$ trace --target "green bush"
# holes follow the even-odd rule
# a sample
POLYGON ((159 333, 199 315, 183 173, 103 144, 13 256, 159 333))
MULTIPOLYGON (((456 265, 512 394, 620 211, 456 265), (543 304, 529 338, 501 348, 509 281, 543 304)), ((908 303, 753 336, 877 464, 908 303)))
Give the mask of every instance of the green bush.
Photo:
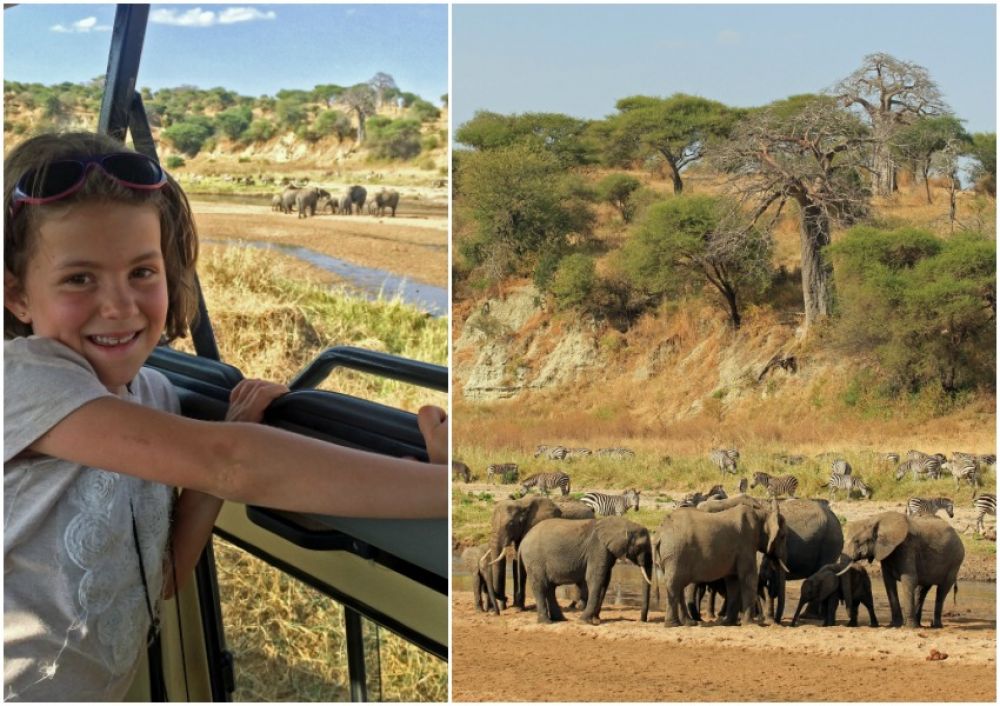
POLYGON ((600 200, 608 202, 618 210, 624 222, 630 222, 635 212, 635 208, 631 197, 641 186, 641 182, 636 178, 626 174, 611 174, 600 181, 597 186, 597 195, 600 200))
POLYGON ((596 271, 594 259, 582 254, 572 254, 561 260, 552 280, 550 290, 554 296, 557 304, 561 309, 580 308, 586 306, 594 289, 596 280, 596 271))
POLYGON ((428 101, 417 99, 410 107, 409 112, 411 117, 421 122, 427 122, 436 120, 440 117, 441 111, 428 101))
POLYGON ((252 111, 247 107, 231 107, 217 114, 215 118, 215 123, 218 129, 227 137, 232 140, 236 140, 240 139, 251 123, 252 117, 252 111))
POLYGON ((174 169, 185 166, 186 162, 183 158, 177 155, 172 155, 166 158, 166 165, 167 169, 174 169))
POLYGON ((277 134, 277 128, 271 121, 264 119, 258 119, 252 121, 244 134, 244 138, 253 142, 260 142, 269 140, 277 134))
POLYGON ((424 137, 421 141, 421 145, 422 149, 426 151, 430 151, 438 148, 440 145, 437 135, 429 135, 424 137))
POLYGON ((175 149, 191 157, 196 156, 209 138, 215 132, 210 120, 201 116, 191 116, 188 120, 175 123, 161 132, 162 137, 172 144, 175 149))
POLYGON ((401 160, 411 159, 421 153, 420 134, 420 126, 418 121, 403 119, 384 122, 376 117, 368 121, 369 145, 375 157, 382 159, 401 160))

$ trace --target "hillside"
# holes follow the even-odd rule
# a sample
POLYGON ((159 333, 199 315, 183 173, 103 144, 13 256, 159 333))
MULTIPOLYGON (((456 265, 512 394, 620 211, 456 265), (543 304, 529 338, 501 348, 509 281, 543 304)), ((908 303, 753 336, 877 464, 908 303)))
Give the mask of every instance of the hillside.
MULTIPOLYGON (((540 442, 590 447, 626 445, 659 457, 667 454, 699 456, 710 446, 728 444, 813 454, 833 448, 899 449, 932 447, 993 449, 995 444, 995 397, 989 385, 953 398, 931 388, 909 395, 887 395, 878 391, 879 363, 872 351, 846 351, 828 325, 803 330, 797 213, 785 213, 773 227, 775 277, 767 293, 746 306, 742 326, 734 331, 712 291, 665 301, 623 327, 610 319, 559 308, 551 295, 539 291, 529 278, 507 278, 492 287, 475 287, 467 273, 459 271, 453 315, 456 448, 528 453, 540 442)), ((899 193, 875 201, 871 220, 896 227, 919 227, 944 237, 950 236, 947 189, 932 184, 933 203, 927 204, 923 186, 903 175, 899 193)), ((593 253, 598 275, 613 271, 615 258, 631 234, 610 206, 597 206, 597 220, 587 252, 593 253)), ((994 233, 995 202, 970 191, 958 193, 958 221, 978 230, 994 233)), ((711 194, 721 192, 721 182, 708 171, 688 174, 688 191, 711 194)), ((667 197, 670 182, 647 172, 631 171, 644 187, 667 197)), ((470 220, 458 220, 456 252, 472 232, 470 220)), ((607 174, 604 170, 587 169, 585 179, 592 186, 607 174)), ((833 242, 843 239, 845 228, 834 229, 833 242)))
MULTIPOLYGON (((357 114, 338 99, 346 90, 337 86, 318 87, 312 91, 280 91, 276 97, 248 98, 220 88, 205 90, 186 87, 142 92, 158 155, 190 193, 270 194, 284 181, 336 183, 359 182, 441 190, 447 175, 447 107, 439 108, 412 94, 397 91, 394 99, 387 98, 366 120, 367 138, 359 144, 357 114)), ((102 80, 87 83, 51 86, 4 82, 4 140, 8 147, 35 133, 50 130, 87 130, 96 127, 102 80)))

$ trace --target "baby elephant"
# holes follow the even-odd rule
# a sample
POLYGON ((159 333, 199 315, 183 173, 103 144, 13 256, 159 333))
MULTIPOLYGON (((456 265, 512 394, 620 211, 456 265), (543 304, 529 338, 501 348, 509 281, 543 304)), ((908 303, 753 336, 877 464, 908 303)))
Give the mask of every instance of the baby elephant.
POLYGON ((799 602, 790 625, 795 626, 803 607, 811 601, 819 601, 824 613, 823 627, 834 625, 837 606, 841 600, 847 606, 849 613, 849 627, 858 627, 858 606, 863 603, 869 612, 869 622, 871 627, 878 627, 878 621, 874 609, 871 581, 865 569, 855 564, 832 563, 822 567, 815 573, 803 581, 799 602))
POLYGON ((467 548, 462 555, 463 564, 472 578, 472 590, 476 612, 491 611, 499 615, 499 610, 490 581, 491 572, 489 547, 484 544, 467 548))

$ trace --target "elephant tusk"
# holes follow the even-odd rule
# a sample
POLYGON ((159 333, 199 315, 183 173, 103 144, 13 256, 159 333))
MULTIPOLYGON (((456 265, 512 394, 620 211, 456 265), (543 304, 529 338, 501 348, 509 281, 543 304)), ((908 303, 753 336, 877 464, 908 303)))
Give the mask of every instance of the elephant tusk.
POLYGON ((653 586, 653 583, 648 576, 646 572, 644 567, 641 565, 639 565, 642 575, 645 581, 651 586, 653 586))
MULTIPOLYGON (((505 558, 505 552, 506 546, 498 554, 497 558, 489 563, 491 566, 498 563, 501 559, 505 558)), ((492 553, 492 548, 489 552, 492 553)))
POLYGON ((836 573, 835 575, 839 577, 845 573, 852 568, 853 564, 853 562, 849 562, 845 567, 844 569, 836 573))
POLYGON ((783 571, 787 574, 791 573, 787 566, 784 563, 784 562, 779 559, 778 562, 783 571))

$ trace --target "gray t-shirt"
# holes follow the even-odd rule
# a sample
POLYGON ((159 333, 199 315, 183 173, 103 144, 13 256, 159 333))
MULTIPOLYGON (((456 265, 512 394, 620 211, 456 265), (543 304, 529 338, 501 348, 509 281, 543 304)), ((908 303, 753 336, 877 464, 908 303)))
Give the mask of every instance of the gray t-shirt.
MULTIPOLYGON (((34 701, 83 701, 122 700, 131 683, 145 647, 149 620, 132 525, 134 513, 150 602, 156 612, 163 583, 163 564, 169 533, 173 494, 171 487, 46 456, 29 457, 22 451, 73 411, 96 399, 111 395, 84 357, 54 340, 34 336, 4 341, 4 698, 34 701)), ((122 396, 127 400, 166 411, 180 412, 176 393, 163 375, 143 368, 122 396)), ((107 429, 106 438, 113 438, 114 429, 107 429)))

